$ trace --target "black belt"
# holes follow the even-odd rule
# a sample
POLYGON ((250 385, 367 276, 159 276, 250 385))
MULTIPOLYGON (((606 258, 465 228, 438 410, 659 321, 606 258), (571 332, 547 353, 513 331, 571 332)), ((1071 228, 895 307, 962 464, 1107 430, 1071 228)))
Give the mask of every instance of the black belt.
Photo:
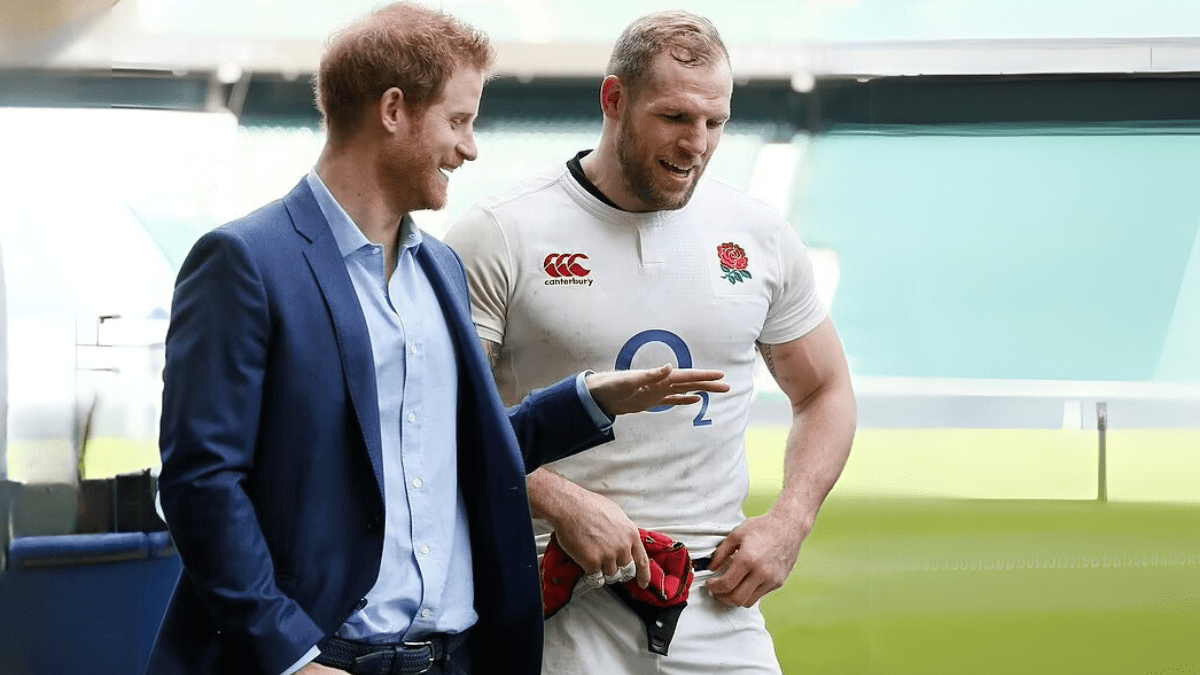
POLYGON ((704 557, 692 560, 692 564, 693 570, 697 572, 701 571, 705 571, 709 569, 712 559, 711 557, 704 557))
POLYGON ((427 636, 426 639, 390 645, 379 645, 333 637, 327 638, 319 644, 321 654, 314 660, 319 664, 344 670, 355 675, 420 675, 429 671, 439 663, 445 664, 466 641, 467 632, 451 635, 439 634, 427 636))

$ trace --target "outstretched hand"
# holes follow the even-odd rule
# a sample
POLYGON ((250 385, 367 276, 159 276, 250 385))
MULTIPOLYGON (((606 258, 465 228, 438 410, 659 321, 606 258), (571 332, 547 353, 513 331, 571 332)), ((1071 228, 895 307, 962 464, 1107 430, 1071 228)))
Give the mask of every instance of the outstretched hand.
POLYGON ((659 368, 639 370, 606 371, 587 375, 585 381, 592 396, 604 411, 612 415, 640 412, 660 405, 684 405, 700 402, 701 396, 697 392, 723 393, 730 390, 730 386, 722 380, 724 373, 718 370, 674 369, 669 363, 659 368))

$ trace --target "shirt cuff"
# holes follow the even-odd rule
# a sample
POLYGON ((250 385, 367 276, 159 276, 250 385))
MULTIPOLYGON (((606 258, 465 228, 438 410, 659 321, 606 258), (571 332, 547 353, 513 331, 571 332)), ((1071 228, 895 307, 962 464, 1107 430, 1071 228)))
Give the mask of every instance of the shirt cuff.
POLYGON ((585 379, 587 375, 594 373, 594 371, 588 370, 579 374, 576 379, 576 390, 581 402, 600 432, 606 433, 610 430, 615 420, 607 415, 595 400, 587 387, 585 379))
POLYGON ((313 661, 321 653, 318 646, 314 645, 310 650, 288 669, 279 675, 292 675, 313 661))

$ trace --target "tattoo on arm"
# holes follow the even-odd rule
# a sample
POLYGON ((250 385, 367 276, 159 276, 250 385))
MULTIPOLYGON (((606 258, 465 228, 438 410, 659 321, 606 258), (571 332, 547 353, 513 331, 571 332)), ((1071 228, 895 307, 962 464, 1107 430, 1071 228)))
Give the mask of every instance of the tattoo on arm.
POLYGON ((481 339, 482 346, 489 365, 494 371, 498 363, 501 345, 492 341, 481 339))
POLYGON ((760 353, 768 370, 772 376, 777 379, 778 377, 773 358, 773 349, 771 345, 766 344, 759 342, 757 344, 760 353))

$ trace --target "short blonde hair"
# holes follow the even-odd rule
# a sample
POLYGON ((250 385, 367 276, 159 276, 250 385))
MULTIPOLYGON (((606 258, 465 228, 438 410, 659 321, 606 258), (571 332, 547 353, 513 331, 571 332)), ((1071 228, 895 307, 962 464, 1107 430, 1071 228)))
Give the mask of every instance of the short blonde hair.
POLYGON ((729 66, 728 52, 714 24, 704 17, 680 10, 651 13, 637 19, 624 30, 615 44, 607 69, 607 75, 615 75, 635 94, 651 77, 654 58, 665 52, 678 62, 688 67, 707 67, 722 59, 729 66))

